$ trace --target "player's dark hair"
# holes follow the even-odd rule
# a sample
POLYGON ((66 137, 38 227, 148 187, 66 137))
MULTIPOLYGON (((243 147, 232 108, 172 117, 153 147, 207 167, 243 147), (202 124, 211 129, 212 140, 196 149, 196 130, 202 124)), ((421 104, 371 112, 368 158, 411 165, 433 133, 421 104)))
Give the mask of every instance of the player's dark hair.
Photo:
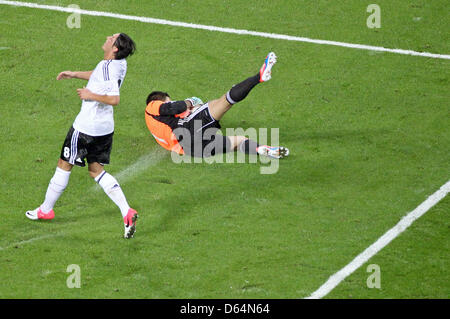
POLYGON ((118 50, 115 54, 115 59, 119 60, 122 59, 126 58, 134 53, 136 49, 136 46, 134 42, 127 34, 121 33, 120 33, 116 40, 114 44, 114 46, 118 48, 118 50))
POLYGON ((147 106, 151 101, 157 100, 164 101, 168 96, 170 99, 170 95, 166 92, 158 91, 152 91, 148 96, 146 102, 147 106))

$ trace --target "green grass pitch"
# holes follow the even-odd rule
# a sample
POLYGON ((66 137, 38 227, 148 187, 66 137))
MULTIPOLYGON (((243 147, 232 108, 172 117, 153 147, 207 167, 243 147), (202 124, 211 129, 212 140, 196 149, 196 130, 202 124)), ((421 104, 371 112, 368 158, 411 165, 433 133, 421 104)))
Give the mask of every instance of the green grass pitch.
MULTIPOLYGON (((166 26, 101 17, 81 16, 81 28, 66 27, 67 13, 0 5, 0 270, 0 298, 263 298, 286 299, 306 297, 450 179, 449 61, 403 55, 166 26), (101 46, 107 35, 124 31, 137 42, 138 52, 128 59, 128 72, 121 90, 121 104, 115 108, 115 136, 109 172, 117 177, 131 206, 140 212, 135 239, 122 239, 123 228, 119 210, 88 175, 87 169, 74 168, 68 187, 55 207, 56 218, 49 222, 31 222, 23 214, 42 203, 49 180, 53 174, 65 134, 81 108, 76 89, 86 84, 80 80, 55 81, 56 75, 63 70, 91 70, 102 58, 101 46), (257 86, 243 102, 233 107, 221 122, 224 128, 279 128, 281 145, 288 146, 292 155, 281 161, 277 174, 260 175, 261 163, 173 163, 169 154, 157 145, 147 130, 144 119, 145 98, 151 90, 167 90, 176 100, 195 95, 205 100, 217 98, 236 83, 257 72, 269 50, 279 55, 271 81, 257 86), (80 266, 81 288, 67 288, 68 265, 80 266)), ((366 25, 368 1, 241 1, 81 1, 81 8, 225 27, 444 54, 450 54, 448 2, 444 1, 376 1, 381 9, 381 28, 369 29, 366 25)), ((449 200, 447 196, 389 245, 336 287, 326 298, 448 298, 450 294, 449 200), (368 264, 380 266, 381 288, 367 288, 368 264)), ((37 2, 67 7, 73 0, 37 2)))

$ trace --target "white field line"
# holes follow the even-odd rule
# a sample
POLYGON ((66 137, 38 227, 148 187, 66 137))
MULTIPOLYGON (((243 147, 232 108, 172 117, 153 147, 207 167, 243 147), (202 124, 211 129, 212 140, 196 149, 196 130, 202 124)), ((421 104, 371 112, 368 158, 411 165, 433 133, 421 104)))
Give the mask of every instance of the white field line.
POLYGON ((405 230, 416 220, 426 213, 430 209, 447 195, 450 191, 450 181, 446 182, 440 189, 430 196, 414 210, 405 216, 392 228, 388 231, 375 242, 355 258, 349 264, 333 275, 318 289, 305 299, 319 299, 325 296, 335 288, 342 281, 365 263, 405 230))
MULTIPOLYGON (((392 49, 381 47, 341 42, 306 38, 279 34, 259 32, 239 29, 226 28, 173 21, 153 18, 133 16, 113 13, 78 9, 47 5, 43 5, 32 3, 0 0, 0 4, 50 10, 71 13, 76 13, 94 16, 99 16, 157 24, 197 29, 243 35, 248 35, 283 40, 303 42, 375 51, 442 59, 450 59, 450 55, 438 54, 399 49, 392 49)), ((351 263, 335 274, 323 285, 308 298, 321 298, 326 295, 342 281, 383 248, 444 197, 450 190, 450 181, 449 181, 413 211, 407 215, 395 226, 381 237, 373 244, 362 253, 355 258, 351 263)), ((121 178, 123 182, 130 177, 152 165, 155 165, 160 159, 152 160, 151 155, 147 155, 138 160, 136 163, 116 175, 116 177, 121 178)))
POLYGON ((188 28, 197 29, 227 33, 242 35, 247 35, 282 40, 302 42, 343 47, 349 48, 392 53, 415 56, 442 59, 450 59, 450 55, 429 53, 427 52, 419 52, 410 50, 398 49, 393 49, 375 46, 324 40, 278 34, 253 31, 241 29, 237 29, 195 24, 168 20, 145 17, 127 15, 107 12, 86 10, 74 8, 38 4, 34 3, 14 1, 8 1, 0 0, 0 4, 49 10, 70 13, 77 13, 85 15, 107 17, 119 19, 136 21, 146 23, 165 25, 188 28))
POLYGON ((60 234, 47 234, 49 235, 45 235, 37 237, 22 241, 11 244, 5 247, 0 247, 0 251, 8 249, 14 247, 19 246, 37 241, 41 240, 58 236, 62 235, 60 234))

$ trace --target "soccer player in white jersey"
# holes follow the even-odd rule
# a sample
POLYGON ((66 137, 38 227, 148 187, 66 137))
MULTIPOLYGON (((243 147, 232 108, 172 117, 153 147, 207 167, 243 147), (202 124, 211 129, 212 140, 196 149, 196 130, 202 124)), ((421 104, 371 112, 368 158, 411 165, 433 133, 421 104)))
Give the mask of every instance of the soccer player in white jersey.
POLYGON ((82 71, 78 72, 66 71, 62 72, 57 76, 57 80, 74 78, 88 80, 87 87, 76 90, 82 102, 81 109, 66 137, 57 166, 56 171, 48 186, 44 201, 39 207, 34 210, 26 212, 26 216, 31 220, 47 219, 53 219, 55 215, 53 209, 56 202, 68 184, 70 174, 74 165, 84 167, 87 159, 89 174, 103 189, 108 196, 119 208, 123 217, 125 230, 124 237, 129 238, 133 237, 136 227, 137 212, 129 206, 120 186, 116 179, 104 170, 104 165, 109 164, 114 128, 113 108, 119 104, 120 98, 119 90, 124 80, 127 69, 127 63, 125 59, 135 51, 135 44, 129 36, 123 33, 119 33, 107 37, 102 47, 104 54, 104 58, 93 71, 82 71))

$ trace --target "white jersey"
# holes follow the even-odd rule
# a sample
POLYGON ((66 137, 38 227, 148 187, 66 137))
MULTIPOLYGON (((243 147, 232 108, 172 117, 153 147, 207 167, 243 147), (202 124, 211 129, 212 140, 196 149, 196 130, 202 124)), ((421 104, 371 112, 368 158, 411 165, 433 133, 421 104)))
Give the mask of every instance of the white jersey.
MULTIPOLYGON (((113 106, 92 100, 83 100, 81 109, 72 126, 77 130, 91 136, 102 136, 114 132, 114 127, 113 106)), ((124 80, 127 69, 127 63, 125 59, 119 60, 101 60, 92 73, 86 87, 92 92, 99 95, 120 96, 119 90, 124 80)))

